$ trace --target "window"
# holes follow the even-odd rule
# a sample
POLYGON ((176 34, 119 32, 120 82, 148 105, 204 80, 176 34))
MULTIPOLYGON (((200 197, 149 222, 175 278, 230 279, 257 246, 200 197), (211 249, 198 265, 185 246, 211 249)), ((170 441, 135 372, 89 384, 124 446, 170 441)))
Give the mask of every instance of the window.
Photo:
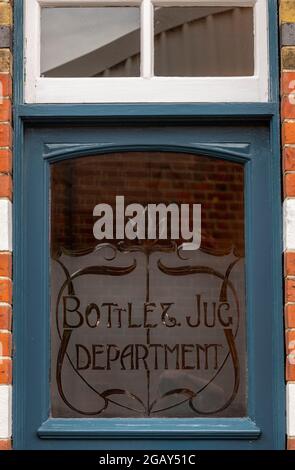
POLYGON ((229 120, 190 122, 148 126, 120 120, 116 124, 88 125, 77 125, 77 116, 74 122, 56 126, 34 124, 26 131, 23 183, 17 194, 23 212, 19 226, 23 272, 19 289, 26 289, 26 295, 18 297, 17 333, 23 347, 18 354, 18 408, 15 438, 18 448, 52 449, 83 448, 135 448, 141 445, 139 439, 147 447, 172 449, 179 441, 185 449, 259 449, 283 447, 284 433, 277 438, 283 419, 279 402, 278 383, 283 383, 283 368, 278 368, 278 341, 284 338, 277 323, 281 317, 273 282, 274 271, 281 252, 271 229, 279 211, 279 194, 273 191, 274 166, 269 127, 258 119, 232 126, 229 120), (183 221, 176 217, 184 206, 190 205, 190 231, 194 226, 193 205, 201 205, 201 244, 199 249, 183 250, 183 240, 189 240, 183 230, 183 221), (132 237, 132 232, 141 230, 132 209, 145 216, 147 227, 160 227, 164 217, 149 218, 150 207, 160 204, 166 208, 172 205, 167 231, 157 229, 156 238, 143 236, 132 237), (116 236, 98 237, 94 229, 100 221, 107 231, 110 225, 116 236), (125 198, 123 211, 116 196, 125 198), (107 217, 96 210, 102 203, 107 217), (270 393, 264 394, 266 382, 270 393))
MULTIPOLYGON (((244 216, 244 164, 199 155, 168 152, 130 152, 80 157, 51 164, 51 417, 56 418, 154 418, 247 417, 247 395, 244 216), (128 228, 120 239, 98 240, 93 237, 93 208, 102 200, 113 209, 107 221, 117 229, 122 216, 115 198, 116 194, 124 194, 124 208, 141 205, 140 217, 148 212, 146 232, 152 224, 157 234, 163 234, 165 215, 153 217, 150 207, 173 207, 172 218, 182 206, 197 203, 202 205, 201 245, 199 250, 184 250, 182 231, 175 240, 156 235, 154 239, 127 237, 128 228)), ((195 224, 190 212, 190 226, 195 224)))
POLYGON ((250 102, 268 100, 268 49, 267 0, 164 0, 80 1, 26 0, 26 48, 25 52, 26 62, 25 99, 28 103, 118 102, 250 102))
POLYGON ((173 449, 179 445, 186 450, 217 449, 279 449, 285 446, 283 332, 282 317, 280 219, 281 208, 278 122, 279 118, 277 52, 277 0, 59 0, 15 1, 17 22, 25 12, 25 35, 16 23, 15 34, 17 68, 21 63, 26 49, 25 101, 16 93, 15 124, 16 141, 15 176, 15 268, 14 293, 16 366, 14 370, 14 446, 18 449, 173 449), (152 206, 161 206, 155 218, 152 206), (48 103, 83 103, 61 106, 48 103))

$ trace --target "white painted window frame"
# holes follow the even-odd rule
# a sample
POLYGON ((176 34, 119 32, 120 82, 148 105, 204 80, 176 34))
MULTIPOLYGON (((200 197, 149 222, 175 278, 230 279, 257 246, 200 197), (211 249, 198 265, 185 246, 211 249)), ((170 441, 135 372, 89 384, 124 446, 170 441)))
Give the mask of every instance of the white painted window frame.
POLYGON ((25 102, 30 103, 122 103, 135 102, 140 103, 149 102, 267 102, 269 98, 269 76, 268 65, 269 61, 268 42, 268 13, 267 0, 89 0, 25 0, 25 102), (141 6, 141 77, 134 77, 110 78, 106 77, 74 78, 49 78, 40 76, 40 12, 42 7, 91 6, 120 6, 141 6), (255 66, 254 75, 249 77, 153 77, 153 6, 191 6, 195 5, 218 6, 254 6, 254 60, 255 66))

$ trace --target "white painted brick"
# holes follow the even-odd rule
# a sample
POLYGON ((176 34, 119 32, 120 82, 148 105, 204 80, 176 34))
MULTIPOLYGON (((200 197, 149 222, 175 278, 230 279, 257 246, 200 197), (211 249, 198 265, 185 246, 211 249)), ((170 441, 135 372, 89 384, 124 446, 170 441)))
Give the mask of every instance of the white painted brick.
POLYGON ((284 250, 295 250, 295 198, 287 198, 284 202, 284 250))
POLYGON ((287 435, 290 436, 295 436, 295 385, 294 383, 290 383, 288 384, 287 385, 287 435))
POLYGON ((11 400, 12 394, 12 389, 10 385, 0 385, 0 438, 6 439, 11 437, 11 423, 12 419, 11 417, 12 411, 11 406, 12 398, 11 400))
POLYGON ((12 206, 11 202, 7 199, 0 199, 0 251, 12 251, 12 206))

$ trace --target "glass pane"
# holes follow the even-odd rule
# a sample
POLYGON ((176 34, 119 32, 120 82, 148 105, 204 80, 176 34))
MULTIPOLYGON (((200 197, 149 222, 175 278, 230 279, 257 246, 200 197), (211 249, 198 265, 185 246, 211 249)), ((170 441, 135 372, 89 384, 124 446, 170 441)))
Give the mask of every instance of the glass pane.
POLYGON ((135 7, 94 7, 90 8, 78 7, 67 7, 65 8, 42 8, 41 13, 41 75, 47 77, 89 77, 138 76, 140 72, 140 9, 135 7))
POLYGON ((197 155, 157 152, 132 152, 78 158, 52 164, 51 169, 51 362, 51 416, 56 417, 213 417, 246 417, 247 389, 246 367, 244 223, 244 169, 242 164, 197 155), (189 228, 194 237, 201 227, 201 245, 184 249, 190 236, 184 232, 185 221, 176 214, 182 214, 183 206, 189 209, 189 228), (152 217, 151 206, 160 203, 165 207, 174 203, 172 214, 152 217), (201 204, 201 217, 195 217, 193 204, 201 204), (98 239, 98 225, 106 235, 106 239, 98 239), (97 204, 109 205, 98 215, 97 204), (145 225, 142 233, 138 230, 143 221, 145 225), (176 219, 179 233, 174 232, 176 219), (139 218, 135 224, 134 209, 139 218))
POLYGON ((164 7, 155 9, 155 75, 162 76, 249 76, 254 75, 254 42, 253 9, 246 7, 217 7, 195 6, 193 7, 164 7))

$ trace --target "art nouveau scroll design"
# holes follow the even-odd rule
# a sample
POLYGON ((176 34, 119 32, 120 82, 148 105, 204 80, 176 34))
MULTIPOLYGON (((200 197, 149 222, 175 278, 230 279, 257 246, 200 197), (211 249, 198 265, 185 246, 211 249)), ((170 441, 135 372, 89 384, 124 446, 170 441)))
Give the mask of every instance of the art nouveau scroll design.
MULTIPOLYGON (((103 417, 111 405, 131 412, 133 416, 158 417, 169 411, 177 412, 185 407, 187 416, 213 416, 223 412, 233 405, 239 392, 241 371, 237 342, 240 325, 240 297, 235 284, 231 278, 234 271, 240 264, 243 271, 243 260, 230 253, 225 258, 227 263, 216 268, 201 263, 197 264, 185 258, 180 246, 173 242, 162 243, 147 241, 137 244, 122 242, 115 244, 100 244, 96 248, 77 252, 64 250, 54 254, 53 264, 58 264, 63 269, 64 281, 59 287, 55 304, 55 324, 59 342, 55 375, 59 396, 68 408, 82 416, 103 417), (122 280, 138 273, 144 259, 144 267, 140 279, 145 283, 142 321, 132 318, 134 306, 129 301, 124 308, 105 306, 105 316, 109 318, 105 328, 113 327, 115 309, 116 327, 120 328, 122 323, 129 322, 127 326, 133 333, 133 342, 122 349, 115 345, 108 345, 104 350, 107 359, 103 365, 94 364, 95 374, 112 373, 113 367, 118 375, 129 370, 143 372, 145 384, 138 391, 118 381, 116 386, 104 389, 103 380, 93 383, 73 356, 71 347, 75 342, 79 322, 83 321, 81 312, 75 315, 77 320, 75 324, 65 321, 64 312, 68 307, 68 312, 79 311, 79 288, 76 281, 90 282, 101 290, 101 282, 107 283, 115 277, 122 280), (192 293, 195 309, 181 318, 173 302, 155 301, 151 292, 159 281, 158 274, 169 285, 176 285, 185 279, 193 281, 194 289, 192 293), (90 409, 81 402, 74 401, 65 384, 64 367, 70 367, 76 378, 76 384, 80 383, 97 397, 97 406, 90 409), (185 327, 197 337, 198 331, 213 331, 215 340, 210 343, 207 338, 204 343, 177 344, 172 347, 168 338, 185 327), (221 399, 206 404, 206 393, 220 386, 225 368, 230 387, 221 399), (89 255, 100 262, 72 271, 66 264, 66 260, 75 258, 81 260, 89 255), (218 288, 218 298, 210 305, 205 301, 204 285, 210 290, 212 282, 218 288), (155 309, 159 309, 159 327, 163 333, 160 344, 155 321, 151 321, 155 309), (163 371, 161 378, 165 385, 157 388, 151 386, 162 367, 163 371), (145 340, 137 340, 137 334, 143 327, 145 340), (195 378, 188 382, 188 374, 195 378), (72 307, 66 305, 69 298, 72 307), (202 375, 202 367, 207 373, 202 375)), ((97 304, 89 302, 86 310, 91 328, 100 325, 101 313, 97 304)), ((102 347, 95 346, 94 357, 102 357, 102 347)), ((103 328, 97 328, 100 343, 104 342, 103 328)), ((83 346, 76 345, 76 351, 84 353, 83 346)), ((96 291, 99 298, 104 293, 96 291)), ((203 260, 208 256, 203 252, 203 260)))

